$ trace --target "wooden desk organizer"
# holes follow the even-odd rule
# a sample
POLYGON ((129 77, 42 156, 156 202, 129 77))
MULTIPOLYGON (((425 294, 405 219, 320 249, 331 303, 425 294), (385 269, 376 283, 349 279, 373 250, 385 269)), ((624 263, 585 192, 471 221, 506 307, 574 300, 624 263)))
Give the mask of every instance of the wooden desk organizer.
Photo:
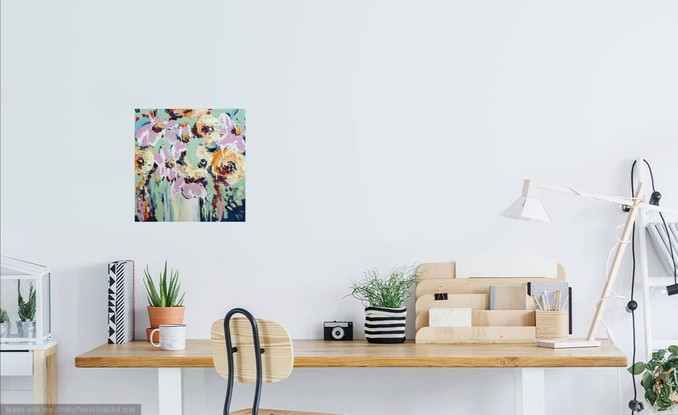
POLYGON ((569 335, 569 313, 567 310, 555 311, 544 311, 536 310, 535 312, 536 334, 536 338, 539 340, 554 339, 566 339, 569 335))
MULTIPOLYGON (((489 287, 503 285, 522 285, 534 281, 544 281, 544 278, 534 277, 456 278, 456 267, 454 262, 448 263, 433 263, 420 265, 417 270, 419 279, 416 289, 416 318, 415 322, 416 334, 415 343, 534 343, 537 339, 558 338, 566 338, 568 334, 568 311, 540 312, 536 315, 534 309, 518 310, 489 310, 489 287), (472 327, 429 327, 429 309, 440 308, 472 308, 472 327), (446 295, 447 299, 436 301, 436 295, 446 295)), ((548 279, 554 281, 565 281, 565 272, 561 264, 556 264, 557 268, 556 278, 548 279)))

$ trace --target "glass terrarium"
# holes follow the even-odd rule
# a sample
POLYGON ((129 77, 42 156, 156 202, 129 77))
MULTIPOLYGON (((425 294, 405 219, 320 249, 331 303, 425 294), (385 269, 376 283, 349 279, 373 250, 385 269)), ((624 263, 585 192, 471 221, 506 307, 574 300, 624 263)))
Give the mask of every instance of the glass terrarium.
POLYGON ((12 258, 1 256, 0 295, 0 343, 14 343, 21 342, 35 344, 42 344, 47 342, 51 337, 50 271, 47 267, 12 258))

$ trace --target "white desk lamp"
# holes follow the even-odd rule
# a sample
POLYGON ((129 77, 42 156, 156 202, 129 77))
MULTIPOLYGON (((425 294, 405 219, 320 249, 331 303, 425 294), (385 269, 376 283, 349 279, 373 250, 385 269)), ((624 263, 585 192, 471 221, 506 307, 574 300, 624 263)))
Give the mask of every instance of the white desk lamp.
POLYGON ((550 217, 535 194, 542 190, 548 190, 571 194, 594 200, 606 201, 629 207, 627 218, 622 233, 621 238, 616 247, 613 261, 607 275, 607 279, 587 335, 587 339, 542 340, 537 343, 540 347, 558 348, 598 347, 602 343, 594 339, 604 311, 607 299, 611 292, 622 261, 626 246, 630 241, 631 234, 639 209, 644 209, 678 215, 678 210, 661 207, 643 202, 642 196, 643 184, 638 183, 634 198, 609 196, 579 191, 566 186, 547 184, 525 179, 521 197, 502 213, 502 216, 518 219, 551 222, 550 217))

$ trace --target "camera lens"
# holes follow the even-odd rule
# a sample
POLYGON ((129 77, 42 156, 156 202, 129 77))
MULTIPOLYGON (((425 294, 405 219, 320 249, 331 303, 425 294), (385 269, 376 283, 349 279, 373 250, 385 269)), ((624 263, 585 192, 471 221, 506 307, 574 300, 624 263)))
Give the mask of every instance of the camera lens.
POLYGON ((344 337, 344 329, 341 327, 334 327, 332 330, 332 337, 337 340, 338 340, 344 337))

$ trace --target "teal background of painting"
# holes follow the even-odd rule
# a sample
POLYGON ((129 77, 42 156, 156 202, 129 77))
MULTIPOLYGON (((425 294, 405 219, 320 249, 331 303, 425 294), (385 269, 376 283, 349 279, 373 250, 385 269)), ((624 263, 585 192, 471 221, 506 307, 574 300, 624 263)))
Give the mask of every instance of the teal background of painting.
MULTIPOLYGON (((154 175, 149 181, 149 196, 152 200, 156 221, 174 221, 173 217, 166 217, 166 211, 171 214, 171 210, 166 208, 167 201, 165 195, 171 191, 171 183, 163 179, 157 179, 154 175)), ((224 217, 217 220, 224 221, 229 221, 229 211, 233 217, 233 209, 244 208, 246 181, 246 177, 225 189, 224 196, 227 207, 224 211, 224 217)), ((228 113, 234 123, 243 129, 243 136, 246 136, 246 109, 211 109, 211 115, 217 118, 224 113, 228 113)), ((185 160, 196 167, 200 161, 196 153, 199 146, 206 143, 203 138, 193 136, 187 145, 185 160)), ((201 217, 209 219, 209 203, 216 195, 213 177, 207 174, 207 183, 205 187, 207 194, 202 210, 201 217)), ((134 116, 144 116, 152 111, 156 111, 156 116, 168 120, 170 119, 168 112, 164 109, 138 109, 134 116)), ((153 145, 153 155, 157 154, 164 147, 172 148, 169 142, 164 136, 153 145)), ((176 120, 181 124, 187 122, 191 128, 197 121, 199 117, 183 117, 176 120)), ((135 170, 135 188, 137 188, 145 176, 140 175, 135 170)), ((136 212, 137 197, 135 197, 134 206, 136 212)))

